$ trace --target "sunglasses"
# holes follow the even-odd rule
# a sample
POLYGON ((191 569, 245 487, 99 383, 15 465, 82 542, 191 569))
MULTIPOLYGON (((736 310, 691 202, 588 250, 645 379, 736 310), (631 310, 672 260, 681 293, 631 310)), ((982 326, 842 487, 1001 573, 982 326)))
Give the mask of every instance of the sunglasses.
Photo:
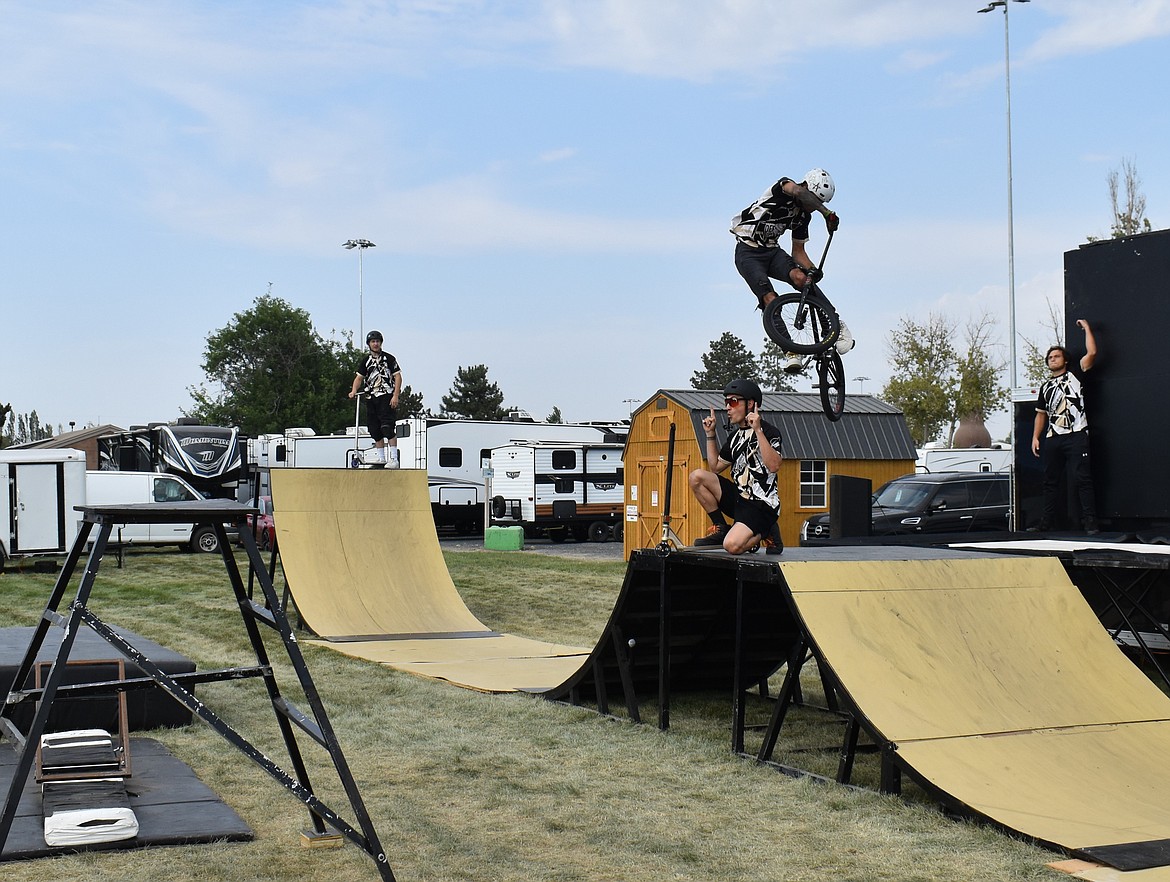
POLYGON ((735 396, 730 396, 725 398, 725 406, 730 407, 734 407, 738 405, 746 399, 735 396))

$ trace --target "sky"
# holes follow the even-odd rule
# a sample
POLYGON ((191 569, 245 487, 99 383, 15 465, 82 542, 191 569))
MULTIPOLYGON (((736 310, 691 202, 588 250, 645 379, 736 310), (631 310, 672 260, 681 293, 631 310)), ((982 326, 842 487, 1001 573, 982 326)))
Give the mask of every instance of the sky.
MULTIPOLYGON (((858 340, 845 362, 849 393, 878 393, 889 378, 889 335, 902 319, 942 315, 961 326, 986 312, 998 317, 997 353, 1007 361, 1009 308, 1007 115, 1004 12, 978 13, 982 0, 830 0, 800 4, 778 0, 219 0, 0 0, 0 401, 60 428, 173 420, 192 407, 208 337, 269 293, 308 313, 323 338, 380 328, 408 383, 437 412, 460 367, 485 363, 507 402, 543 419, 557 407, 567 420, 619 420, 661 388, 687 388, 712 342, 729 330, 757 354, 765 341, 754 299, 734 269, 729 220, 779 178, 820 166, 833 174, 841 226, 825 265, 824 287, 858 340), (359 253, 341 246, 360 237, 376 245, 359 253)), ((1018 334, 1045 343, 1049 301, 1063 305, 1063 254, 1111 229, 1107 175, 1132 160, 1154 229, 1170 227, 1170 108, 1162 96, 1170 76, 1170 0, 1034 0, 1009 6, 1015 314, 1018 334)), ((817 218, 808 249, 819 256, 826 234, 817 218)), ((988 420, 996 438, 1008 434, 1006 413, 988 420)))

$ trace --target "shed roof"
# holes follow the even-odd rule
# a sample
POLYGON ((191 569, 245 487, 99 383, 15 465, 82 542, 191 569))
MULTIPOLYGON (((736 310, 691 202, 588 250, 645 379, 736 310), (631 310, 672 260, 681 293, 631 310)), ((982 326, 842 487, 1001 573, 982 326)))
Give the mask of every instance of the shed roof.
MULTIPOLYGON (((765 392, 763 417, 779 429, 783 437, 783 456, 795 459, 916 460, 918 453, 902 413, 896 406, 869 395, 847 395, 845 411, 838 423, 829 421, 822 412, 819 393, 765 392)), ((688 390, 659 390, 647 399, 638 412, 653 408, 655 399, 665 395, 690 411, 692 427, 696 440, 703 435, 701 420, 713 407, 718 416, 717 432, 721 444, 726 435, 722 390, 688 390)))

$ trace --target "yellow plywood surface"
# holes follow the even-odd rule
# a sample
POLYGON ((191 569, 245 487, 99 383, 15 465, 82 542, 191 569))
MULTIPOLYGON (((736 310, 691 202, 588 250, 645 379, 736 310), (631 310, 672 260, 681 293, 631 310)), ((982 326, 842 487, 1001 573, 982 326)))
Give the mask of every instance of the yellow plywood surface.
POLYGON ((548 690, 566 681, 583 665, 589 650, 494 633, 468 610, 450 577, 439 546, 429 502, 426 472, 419 470, 280 469, 271 472, 275 522, 282 566, 300 615, 324 641, 312 641, 343 653, 482 691, 548 690))
POLYGON ((977 811, 1010 828, 1071 849, 1170 838, 1170 768, 1160 759, 1170 752, 1170 722, 1161 722, 1035 731, 995 737, 976 737, 904 743, 898 745, 899 756, 930 782, 977 811))
POLYGON ((830 668, 874 726, 892 741, 998 733, 1030 729, 1170 719, 1170 701, 1120 653, 1056 560, 1007 557, 939 560, 781 563, 781 568, 805 625, 830 668))
MULTIPOLYGON (((824 660, 864 717, 912 771, 960 803, 1013 830, 1070 849, 1170 838, 1170 769, 1158 759, 1170 751, 1170 701, 1120 653, 1056 559, 1006 557, 907 561, 788 562, 780 565, 800 616, 824 660)), ((1170 882, 1170 871, 1131 873, 1100 869, 1082 879, 1170 882)))

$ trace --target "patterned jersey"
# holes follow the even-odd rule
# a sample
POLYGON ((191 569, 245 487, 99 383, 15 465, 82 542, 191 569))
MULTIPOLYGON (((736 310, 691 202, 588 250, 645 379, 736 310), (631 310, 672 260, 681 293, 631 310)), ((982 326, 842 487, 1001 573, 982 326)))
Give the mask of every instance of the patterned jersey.
POLYGON ((1062 435, 1084 430, 1088 428, 1082 388, 1082 375, 1070 368, 1059 376, 1046 379, 1040 386, 1036 409, 1047 414, 1048 418, 1047 437, 1057 434, 1062 435))
POLYGON ((759 199, 732 218, 731 233, 740 241, 753 247, 778 248, 779 238, 791 229, 793 241, 806 242, 809 237, 809 224, 811 217, 793 198, 783 192, 783 185, 792 179, 782 177, 759 199))
POLYGON ((365 377, 367 391, 373 397, 384 395, 392 395, 394 391, 395 374, 400 372, 400 367, 393 355, 384 351, 376 355, 368 353, 357 368, 357 373, 365 377))
MULTIPOLYGON (((760 455, 759 444, 754 430, 750 428, 732 430, 719 453, 720 458, 731 464, 731 479, 739 488, 744 497, 762 502, 778 512, 780 505, 777 474, 770 472, 765 466, 760 455)), ((778 452, 782 453, 782 436, 778 429, 762 420, 760 424, 769 445, 778 452)))

